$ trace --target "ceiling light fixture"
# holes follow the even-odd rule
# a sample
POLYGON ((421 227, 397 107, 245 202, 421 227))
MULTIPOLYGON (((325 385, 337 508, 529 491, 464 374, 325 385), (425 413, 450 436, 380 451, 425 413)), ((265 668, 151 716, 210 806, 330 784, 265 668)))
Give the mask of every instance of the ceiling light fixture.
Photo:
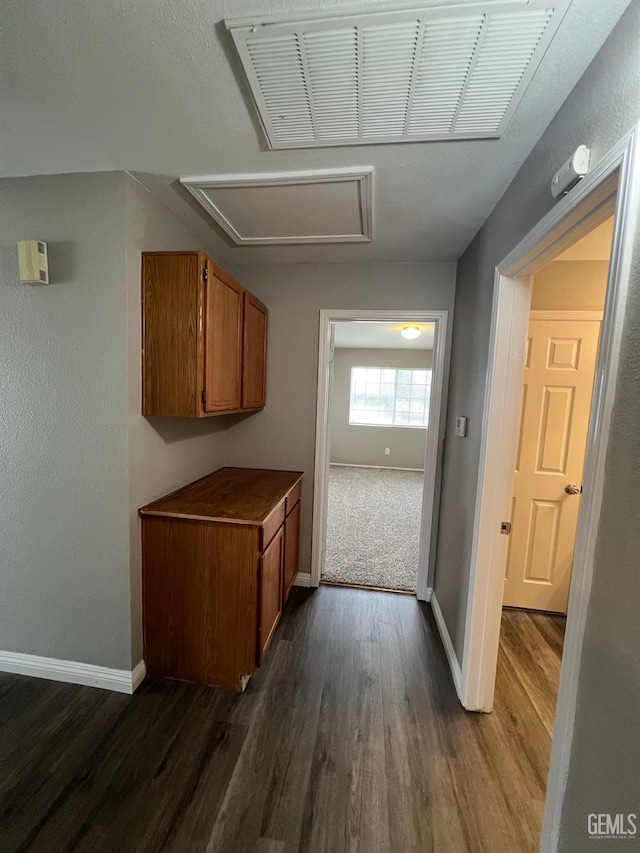
POLYGON ((410 340, 415 339, 420 336, 421 332, 420 328, 416 326, 406 326, 402 328, 401 335, 405 338, 410 340))

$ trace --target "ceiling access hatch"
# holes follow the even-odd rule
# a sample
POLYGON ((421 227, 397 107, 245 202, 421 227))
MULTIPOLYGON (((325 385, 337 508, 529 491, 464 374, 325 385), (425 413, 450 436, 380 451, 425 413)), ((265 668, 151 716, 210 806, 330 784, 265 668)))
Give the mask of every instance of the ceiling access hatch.
POLYGON ((205 209, 237 245, 254 245, 352 243, 369 243, 373 236, 373 166, 363 166, 293 172, 201 176, 181 178, 180 182, 205 209))
POLYGON ((235 42, 270 148, 293 148, 372 143, 489 138, 502 137, 572 0, 505 0, 472 0, 438 5, 427 3, 418 8, 380 9, 374 12, 283 15, 264 18, 229 20, 225 22, 235 42))

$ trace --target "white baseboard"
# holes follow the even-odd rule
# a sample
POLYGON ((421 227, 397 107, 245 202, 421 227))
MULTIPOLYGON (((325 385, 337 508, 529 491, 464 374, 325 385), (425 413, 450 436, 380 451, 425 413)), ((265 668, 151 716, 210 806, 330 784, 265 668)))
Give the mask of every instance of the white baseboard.
POLYGON ((140 660, 133 670, 131 674, 132 688, 130 692, 134 693, 135 691, 145 679, 147 672, 144 660, 140 660))
POLYGON ((100 688, 128 694, 132 694, 146 677, 145 661, 140 661, 132 671, 115 669, 72 661, 63 660, 27 654, 0 651, 0 671, 63 682, 100 688))
POLYGON ((419 472, 424 474, 424 468, 413 468, 399 467, 380 465, 368 465, 348 463, 339 463, 331 462, 330 465, 336 467, 352 467, 372 469, 393 470, 419 472))
POLYGON ((294 581, 294 586, 305 587, 311 587, 311 577, 310 573, 298 573, 294 581))
POLYGON ((461 668, 454 649, 453 644, 442 614, 435 592, 431 591, 430 603, 449 664, 458 697, 462 702, 462 675, 461 668))

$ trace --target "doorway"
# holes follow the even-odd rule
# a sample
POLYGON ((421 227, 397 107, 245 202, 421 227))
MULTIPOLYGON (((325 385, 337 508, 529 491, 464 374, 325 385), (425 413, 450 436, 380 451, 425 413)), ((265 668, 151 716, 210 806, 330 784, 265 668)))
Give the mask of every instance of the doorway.
POLYGON ((321 581, 414 592, 421 601, 430 599, 436 483, 440 464, 440 441, 447 311, 332 311, 321 311, 313 520, 311 586, 317 586, 321 581), (420 330, 421 348, 404 345, 401 331, 410 325, 420 330))
POLYGON ((320 582, 415 593, 418 564, 425 455, 432 373, 434 324, 399 322, 342 322, 335 323, 329 395, 329 469, 326 550, 320 582))
POLYGON ((610 217, 531 276, 531 307, 524 351, 520 420, 516 432, 517 452, 513 480, 496 684, 496 706, 503 708, 516 691, 523 713, 523 732, 537 747, 542 767, 548 762, 553 732, 582 490, 598 352, 607 285, 614 220, 610 217))
POLYGON ((584 642, 594 569, 594 557, 603 491, 609 426, 615 398, 626 299, 631 275, 636 221, 640 207, 640 137, 636 127, 599 161, 596 167, 529 232, 496 267, 484 411, 480 445, 480 461, 469 582, 463 654, 456 684, 462 705, 469 710, 490 711, 493 706, 501 624, 504 577, 509 536, 502 535, 502 525, 510 518, 513 489, 513 474, 517 453, 515 425, 519 422, 525 348, 531 300, 531 276, 592 229, 614 215, 614 231, 596 371, 584 475, 584 490, 581 496, 559 687, 547 784, 541 849, 555 849, 558 842, 561 805, 564 799, 575 721, 584 642))
POLYGON ((613 218, 609 218, 533 275, 531 286, 531 306, 525 349, 520 421, 517 433, 517 446, 504 591, 503 606, 566 615, 574 553, 599 341, 605 299, 613 229, 613 218))

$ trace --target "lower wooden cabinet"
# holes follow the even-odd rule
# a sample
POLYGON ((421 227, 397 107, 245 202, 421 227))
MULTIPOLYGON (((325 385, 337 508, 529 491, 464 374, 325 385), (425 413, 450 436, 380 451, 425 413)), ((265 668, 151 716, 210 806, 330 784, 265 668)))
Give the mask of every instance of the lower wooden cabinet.
POLYGON ((283 592, 284 525, 282 525, 260 558, 259 585, 260 609, 258 635, 259 665, 263 660, 279 621, 284 603, 283 592))
POLYGON ((284 526, 285 532, 285 545, 283 579, 283 590, 284 602, 288 598, 298 572, 299 568, 300 528, 300 520, 301 504, 299 500, 286 517, 284 526))
POLYGON ((143 554, 144 657, 148 674, 241 690, 265 657, 297 573, 300 535, 300 473, 254 469, 224 468, 141 509, 143 554))

